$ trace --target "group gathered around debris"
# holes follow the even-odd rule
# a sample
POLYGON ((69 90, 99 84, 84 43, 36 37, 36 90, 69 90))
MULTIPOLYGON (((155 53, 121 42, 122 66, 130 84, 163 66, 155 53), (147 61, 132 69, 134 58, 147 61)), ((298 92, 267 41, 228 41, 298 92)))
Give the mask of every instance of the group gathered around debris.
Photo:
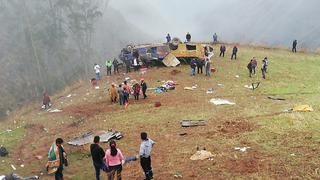
MULTIPOLYGON (((145 180, 149 180, 153 179, 153 173, 151 163, 151 152, 155 142, 149 138, 146 132, 142 132, 140 135, 141 141, 139 152, 139 155, 133 156, 124 156, 123 152, 118 148, 115 140, 109 140, 109 148, 105 150, 100 146, 100 136, 95 136, 91 145, 90 146, 90 151, 93 163, 94 170, 95 174, 97 180, 100 180, 100 174, 101 170, 107 174, 109 180, 115 180, 113 179, 122 180, 121 174, 123 167, 127 162, 131 161, 135 161, 140 159, 140 164, 145 176, 145 180)), ((64 180, 63 173, 64 167, 68 167, 68 161, 67 154, 62 144, 64 143, 63 138, 57 138, 50 148, 48 156, 48 161, 46 165, 47 170, 48 174, 54 174, 56 180, 64 180)))

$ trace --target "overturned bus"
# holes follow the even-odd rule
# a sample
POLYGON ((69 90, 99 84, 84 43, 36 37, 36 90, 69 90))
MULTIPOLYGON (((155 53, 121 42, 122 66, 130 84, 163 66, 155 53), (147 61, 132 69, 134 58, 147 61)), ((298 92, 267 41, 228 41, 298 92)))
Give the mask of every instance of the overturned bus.
POLYGON ((210 44, 193 43, 189 43, 174 42, 166 44, 155 44, 133 45, 128 45, 126 48, 122 49, 121 53, 118 57, 127 65, 132 65, 135 58, 139 60, 140 65, 143 64, 148 67, 149 66, 153 66, 162 65, 164 60, 168 55, 172 56, 176 58, 181 62, 187 63, 192 58, 204 59, 205 56, 209 56, 209 59, 213 54, 213 48, 210 44))

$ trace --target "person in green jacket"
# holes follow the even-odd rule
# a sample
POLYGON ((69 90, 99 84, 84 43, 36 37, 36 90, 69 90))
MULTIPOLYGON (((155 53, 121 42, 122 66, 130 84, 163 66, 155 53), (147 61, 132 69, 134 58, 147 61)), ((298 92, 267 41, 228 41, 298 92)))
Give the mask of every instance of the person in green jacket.
POLYGON ((111 77, 112 64, 112 60, 108 60, 110 59, 106 60, 106 63, 105 64, 107 68, 107 75, 110 75, 111 77))

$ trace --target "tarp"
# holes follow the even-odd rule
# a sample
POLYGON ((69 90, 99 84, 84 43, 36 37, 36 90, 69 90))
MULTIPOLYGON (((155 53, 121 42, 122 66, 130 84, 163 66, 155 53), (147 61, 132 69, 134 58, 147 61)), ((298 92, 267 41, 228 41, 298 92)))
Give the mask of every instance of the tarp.
POLYGON ((67 143, 71 145, 79 146, 91 143, 93 143, 94 136, 98 135, 99 137, 100 135, 100 142, 104 142, 103 143, 107 142, 112 139, 120 139, 122 138, 122 134, 119 132, 105 131, 101 131, 96 133, 90 132, 88 132, 80 136, 72 139, 67 143))
POLYGON ((162 62, 168 67, 175 67, 180 64, 180 62, 173 54, 169 53, 163 60, 162 62))
POLYGON ((205 150, 201 150, 199 151, 198 151, 193 155, 189 158, 192 160, 203 160, 208 159, 213 157, 213 154, 210 152, 205 150))
POLYGON ((314 111, 312 107, 309 105, 298 105, 300 106, 296 106, 293 108, 293 112, 313 112, 314 111))

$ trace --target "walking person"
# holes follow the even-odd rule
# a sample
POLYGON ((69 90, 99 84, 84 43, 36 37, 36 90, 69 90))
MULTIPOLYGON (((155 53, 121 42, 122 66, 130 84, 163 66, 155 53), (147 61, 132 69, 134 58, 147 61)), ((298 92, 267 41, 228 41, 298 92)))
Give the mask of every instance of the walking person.
POLYGON ((297 40, 294 40, 292 46, 292 52, 295 53, 297 52, 297 42, 298 44, 297 40))
POLYGON ((236 46, 234 46, 232 52, 231 59, 232 61, 234 57, 235 61, 237 59, 237 55, 238 49, 236 46))
POLYGON ((112 83, 110 88, 109 91, 110 95, 111 103, 116 103, 117 101, 118 95, 117 94, 117 90, 114 83, 112 83))
POLYGON ((197 65, 197 74, 199 74, 199 73, 203 74, 203 60, 202 60, 199 58, 198 58, 196 63, 197 65))
POLYGON ((105 153, 103 149, 99 146, 100 141, 100 137, 99 136, 95 136, 94 139, 93 144, 90 145, 90 150, 92 158, 94 169, 95 167, 96 180, 100 180, 100 170, 104 171, 105 173, 107 170, 107 168, 104 162, 105 153))
POLYGON ((222 57, 220 56, 224 57, 225 55, 226 48, 225 45, 221 45, 220 48, 220 53, 219 57, 222 57))
POLYGON ((197 65, 197 63, 195 59, 193 58, 190 62, 191 72, 191 76, 195 76, 195 69, 197 65))
POLYGON ((68 166, 67 156, 62 144, 63 144, 63 139, 59 138, 57 138, 55 142, 56 143, 53 143, 49 151, 48 160, 46 167, 47 167, 48 174, 52 174, 55 173, 55 180, 63 180, 63 169, 64 165, 67 166, 68 166))
POLYGON ((150 180, 153 179, 153 173, 151 163, 151 152, 153 147, 155 143, 154 141, 153 141, 149 138, 148 137, 146 132, 142 132, 141 134, 141 138, 142 142, 141 142, 139 154, 140 156, 140 163, 143 170, 145 174, 146 178, 146 180, 150 180))
POLYGON ((118 68, 119 64, 119 63, 117 59, 115 57, 112 63, 114 68, 114 74, 118 73, 119 75, 119 66, 118 68))
POLYGON ((268 59, 266 56, 262 61, 262 69, 261 67, 263 79, 266 79, 266 75, 268 66, 268 59))
POLYGON ((206 76, 210 77, 210 63, 209 58, 206 57, 205 60, 205 68, 206 76))
POLYGON ((116 142, 113 140, 111 140, 109 144, 110 148, 111 149, 107 149, 105 153, 105 158, 106 164, 108 167, 108 172, 109 170, 108 176, 108 180, 114 180, 116 175, 117 179, 116 177, 117 180, 121 180, 122 179, 121 175, 122 169, 122 162, 124 159, 123 155, 121 151, 121 150, 116 147, 116 142))
POLYGON ((112 61, 110 60, 106 60, 106 63, 105 63, 107 70, 107 76, 111 76, 112 66, 112 61))
POLYGON ((100 68, 101 68, 96 62, 94 65, 94 69, 96 76, 96 80, 100 80, 101 79, 100 72, 100 68))
POLYGON ((142 79, 140 80, 141 84, 140 83, 141 87, 144 99, 148 98, 147 97, 146 93, 147 89, 147 85, 145 81, 143 80, 145 79, 142 79))
POLYGON ((140 90, 140 85, 138 82, 136 83, 135 84, 133 87, 134 96, 135 100, 139 100, 140 90))

